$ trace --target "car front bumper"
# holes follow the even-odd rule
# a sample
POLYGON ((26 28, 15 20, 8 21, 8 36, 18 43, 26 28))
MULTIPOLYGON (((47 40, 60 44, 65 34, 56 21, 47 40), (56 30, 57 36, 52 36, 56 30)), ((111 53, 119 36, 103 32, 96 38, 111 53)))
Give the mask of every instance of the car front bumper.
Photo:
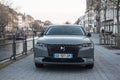
POLYGON ((43 60, 46 58, 44 57, 36 57, 38 58, 34 58, 35 63, 44 64, 59 64, 63 65, 61 64, 68 65, 83 65, 94 64, 94 58, 81 58, 84 60, 79 62, 80 61, 73 61, 69 60, 71 61, 66 61, 63 59, 60 60, 62 61, 56 61, 58 60, 54 61, 50 61, 52 60, 47 61, 43 60))

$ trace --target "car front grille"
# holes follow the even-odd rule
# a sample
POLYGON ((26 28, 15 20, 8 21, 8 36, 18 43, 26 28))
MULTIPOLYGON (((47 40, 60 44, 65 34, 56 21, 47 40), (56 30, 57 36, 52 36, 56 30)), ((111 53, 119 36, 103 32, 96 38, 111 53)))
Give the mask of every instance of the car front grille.
POLYGON ((85 61, 81 58, 78 58, 74 59, 76 58, 72 59, 56 59, 50 58, 46 58, 42 61, 47 62, 83 62, 85 61))
POLYGON ((68 54, 73 54, 73 58, 76 58, 78 56, 79 48, 77 45, 71 45, 57 44, 51 45, 53 44, 49 45, 47 45, 48 53, 49 53, 49 57, 53 57, 54 52, 55 53, 58 53, 65 54, 63 53, 68 54), (65 49, 62 49, 63 48, 65 49))

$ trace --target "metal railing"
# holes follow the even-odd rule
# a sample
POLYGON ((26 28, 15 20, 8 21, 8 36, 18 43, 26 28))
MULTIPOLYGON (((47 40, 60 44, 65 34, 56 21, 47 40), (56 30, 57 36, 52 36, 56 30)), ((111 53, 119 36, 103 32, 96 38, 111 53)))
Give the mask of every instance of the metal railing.
MULTIPOLYGON (((120 48, 120 34, 118 30, 117 24, 110 23, 102 26, 105 28, 102 29, 100 34, 99 37, 100 37, 99 40, 100 44, 107 45, 112 47, 116 47, 120 48)), ((120 25, 119 23, 118 25, 120 25)))
POLYGON ((16 56, 21 55, 27 55, 27 52, 30 50, 34 49, 35 42, 37 41, 38 37, 34 37, 34 34, 32 38, 28 39, 27 39, 26 35, 24 40, 19 40, 21 41, 16 40, 16 38, 14 34, 13 37, 11 41, 11 42, 3 44, 0 44, 0 62, 4 60, 9 59, 16 60, 16 56))
POLYGON ((119 45, 120 39, 120 35, 118 34, 114 34, 114 35, 106 33, 102 34, 102 32, 99 36, 100 38, 99 39, 99 43, 103 45, 107 45, 111 47, 113 47, 120 48, 120 43, 119 45))

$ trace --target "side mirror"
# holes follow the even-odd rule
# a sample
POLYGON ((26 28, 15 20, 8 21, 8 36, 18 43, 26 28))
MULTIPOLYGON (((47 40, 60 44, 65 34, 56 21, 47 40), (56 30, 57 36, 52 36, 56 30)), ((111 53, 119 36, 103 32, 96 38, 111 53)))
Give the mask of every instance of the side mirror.
POLYGON ((41 32, 41 36, 45 35, 44 34, 44 32, 41 32))
POLYGON ((91 37, 91 33, 87 33, 87 37, 91 37))

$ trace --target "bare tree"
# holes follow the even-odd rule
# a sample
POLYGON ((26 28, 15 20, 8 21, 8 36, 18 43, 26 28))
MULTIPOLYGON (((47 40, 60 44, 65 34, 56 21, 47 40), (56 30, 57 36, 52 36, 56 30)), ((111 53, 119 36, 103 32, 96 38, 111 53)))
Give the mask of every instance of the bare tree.
POLYGON ((0 31, 1 35, 2 35, 5 29, 5 27, 8 23, 9 20, 7 7, 2 4, 0 4, 0 31))
POLYGON ((120 0, 110 0, 115 6, 116 10, 116 14, 117 24, 116 23, 117 27, 118 36, 117 40, 118 38, 117 42, 117 46, 120 47, 120 20, 119 19, 120 15, 119 17, 120 11, 119 13, 120 7, 120 0))
POLYGON ((100 18, 101 6, 101 0, 94 0, 94 10, 96 11, 97 15, 96 14, 97 27, 97 32, 100 33, 101 23, 100 18))
POLYGON ((80 22, 80 19, 78 18, 76 22, 73 24, 77 24, 77 26, 80 22))
POLYGON ((43 32, 44 31, 44 27, 40 24, 42 24, 44 23, 40 20, 35 20, 32 24, 32 28, 34 31, 43 32))
POLYGON ((65 24, 72 24, 68 21, 66 21, 65 24))
POLYGON ((104 12, 104 22, 106 22, 106 18, 107 6, 107 1, 109 0, 103 0, 101 7, 101 8, 104 12))
MULTIPOLYGON (((8 6, 7 6, 4 4, 0 3, 0 37, 4 36, 5 28, 10 22, 14 24, 15 24, 14 21, 16 18, 17 20, 17 16, 16 15, 14 15, 18 13, 12 9, 8 6)), ((13 24, 13 26, 14 26, 14 25, 13 24)))
POLYGON ((116 10, 117 14, 116 12, 117 25, 117 30, 119 31, 117 31, 120 36, 120 25, 119 27, 120 23, 119 16, 120 4, 120 0, 111 0, 109 1, 113 2, 114 6, 115 5, 116 10))
POLYGON ((46 26, 52 25, 52 22, 48 20, 47 19, 44 23, 45 27, 46 26))
POLYGON ((109 2, 108 4, 109 0, 94 0, 94 10, 95 10, 97 14, 96 18, 97 24, 97 32, 100 32, 101 24, 101 22, 100 17, 101 19, 100 15, 101 11, 104 11, 104 22, 106 22, 106 17, 107 7, 109 6, 109 2))

